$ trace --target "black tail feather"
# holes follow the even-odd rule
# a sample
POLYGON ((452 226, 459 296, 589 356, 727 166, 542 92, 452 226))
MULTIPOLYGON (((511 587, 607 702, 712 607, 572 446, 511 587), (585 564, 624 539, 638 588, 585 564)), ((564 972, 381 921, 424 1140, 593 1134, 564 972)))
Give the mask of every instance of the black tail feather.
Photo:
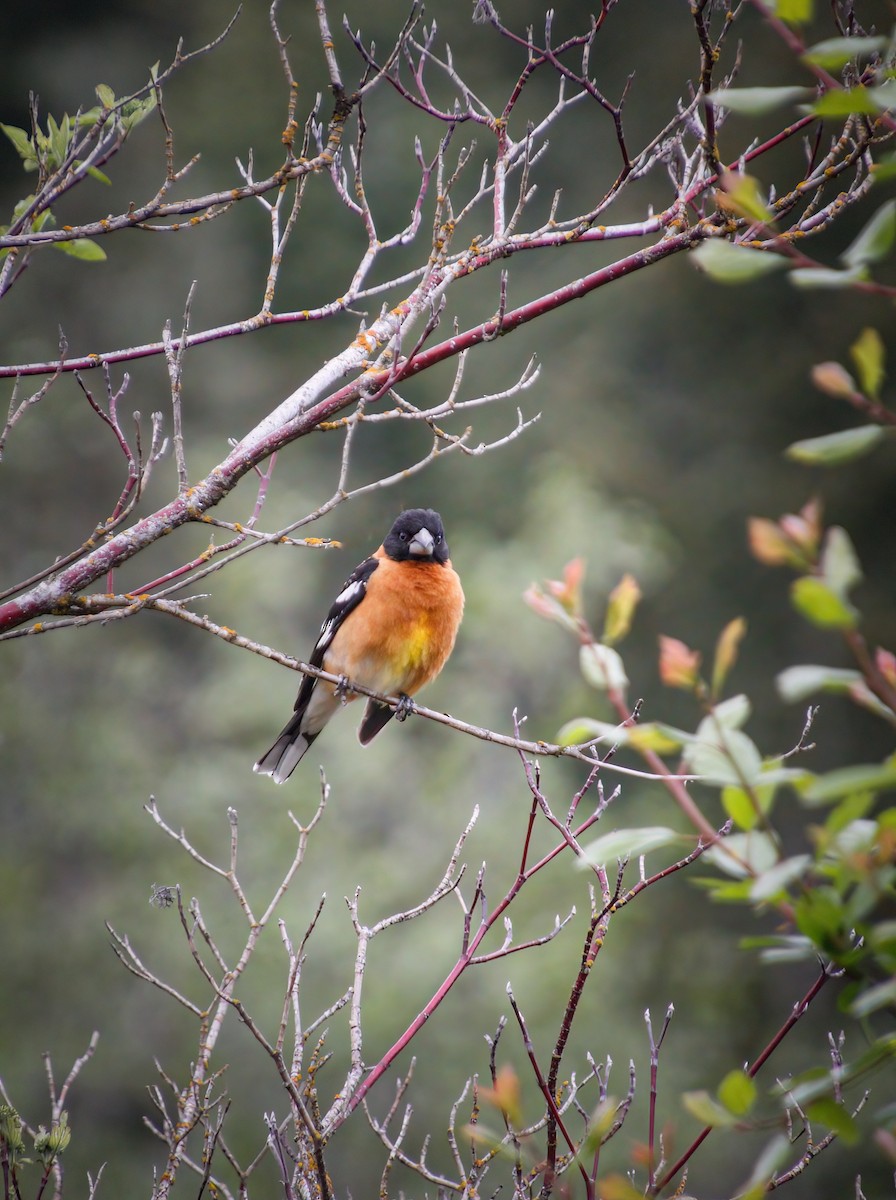
POLYGON ((364 716, 358 731, 359 740, 363 746, 368 744, 372 739, 388 722, 395 714, 392 708, 370 698, 367 704, 364 716))
POLYGON ((283 730, 269 750, 256 762, 253 769, 257 773, 271 776, 276 783, 281 784, 287 780, 318 735, 300 732, 300 727, 304 713, 296 713, 283 730))

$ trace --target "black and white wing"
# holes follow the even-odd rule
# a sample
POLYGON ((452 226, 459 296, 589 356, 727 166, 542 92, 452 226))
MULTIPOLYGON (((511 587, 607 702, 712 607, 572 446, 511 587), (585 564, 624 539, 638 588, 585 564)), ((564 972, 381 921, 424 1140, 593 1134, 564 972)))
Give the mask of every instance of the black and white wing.
MULTIPOLYGON (((272 746, 256 763, 254 769, 257 773, 270 775, 279 785, 287 779, 317 736, 331 714, 325 710, 307 714, 319 680, 305 675, 299 690, 293 715, 272 746)), ((309 665, 322 667, 326 653, 343 621, 363 601, 369 579, 379 564, 379 560, 373 556, 360 564, 344 583, 325 620, 309 660, 309 665)))
MULTIPOLYGON (((379 564, 378 558, 372 557, 358 565, 346 580, 340 592, 334 601, 322 625, 318 638, 308 661, 311 666, 322 668, 324 657, 338 630, 347 617, 362 601, 366 593, 368 581, 379 564)), ((317 681, 314 677, 305 676, 299 690, 295 705, 296 713, 303 712, 309 702, 317 681)))

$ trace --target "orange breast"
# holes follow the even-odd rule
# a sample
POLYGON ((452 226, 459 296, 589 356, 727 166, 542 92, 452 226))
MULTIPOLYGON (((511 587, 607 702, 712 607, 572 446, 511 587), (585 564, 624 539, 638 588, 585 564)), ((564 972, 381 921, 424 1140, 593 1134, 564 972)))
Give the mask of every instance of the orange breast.
POLYGON ((325 657, 325 669, 344 675, 385 694, 404 693, 410 696, 437 676, 451 653, 463 612, 464 598, 459 578, 449 564, 407 562, 399 564, 384 558, 369 580, 366 598, 346 619, 325 657))

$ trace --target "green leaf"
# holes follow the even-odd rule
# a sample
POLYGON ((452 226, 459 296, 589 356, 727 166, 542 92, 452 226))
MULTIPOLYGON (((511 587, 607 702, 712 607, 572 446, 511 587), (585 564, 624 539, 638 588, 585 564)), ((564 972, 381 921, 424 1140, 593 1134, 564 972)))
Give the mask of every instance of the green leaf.
POLYGON ((812 20, 814 6, 814 0, 776 0, 774 8, 775 15, 789 24, 804 24, 812 20))
POLYGON ((725 735, 724 746, 707 743, 700 743, 686 747, 686 758, 693 772, 701 777, 701 782, 709 785, 722 786, 731 784, 751 786, 759 778, 762 764, 761 756, 754 742, 745 734, 739 731, 731 731, 725 735))
POLYGON ((887 107, 888 93, 886 98, 877 94, 881 89, 870 89, 861 84, 849 89, 834 88, 826 92, 808 108, 819 117, 846 117, 852 115, 876 115, 887 107))
MULTIPOLYGON (((857 817, 840 828, 824 847, 824 858, 829 861, 851 858, 856 855, 864 855, 872 852, 879 841, 879 826, 876 821, 863 817, 857 817)), ((852 914, 850 921, 854 918, 855 914, 862 906, 862 899, 856 891, 852 898, 848 911, 852 914)), ((858 794, 863 801, 869 793, 863 792, 858 794)), ((850 793, 851 798, 856 793, 850 793)))
POLYGON ((121 119, 124 130, 129 133, 140 123, 156 109, 156 98, 153 92, 142 99, 129 101, 121 107, 121 119))
MULTIPOLYGON (((618 1099, 610 1095, 606 1095, 604 1099, 599 1101, 587 1120, 585 1135, 579 1146, 577 1157, 582 1162, 587 1155, 592 1155, 601 1147, 604 1136, 612 1129, 617 1117, 618 1099)), ((633 1200, 643 1200, 643 1193, 637 1193, 633 1200)))
POLYGON ((659 754, 667 754, 679 749, 682 744, 682 739, 685 735, 669 726, 654 722, 650 722, 642 725, 634 726, 627 729, 627 739, 630 746, 641 752, 652 751, 659 754))
POLYGON ((784 452, 789 459, 807 465, 831 467, 837 466, 855 459, 867 453, 884 438, 884 429, 877 425, 865 425, 793 443, 784 452))
POLYGON ((885 349, 882 338, 876 329, 869 327, 864 329, 850 348, 850 354, 857 369, 863 391, 872 399, 877 400, 885 374, 885 349))
MULTIPOLYGON (((820 1068, 815 1068, 802 1073, 795 1079, 778 1082, 780 1092, 804 1108, 818 1099, 833 1094, 833 1082, 831 1072, 820 1068)), ((855 1060, 847 1063, 838 1072, 838 1082, 844 1086, 889 1062, 896 1054, 896 1038, 889 1035, 880 1038, 855 1060)))
POLYGON ((880 764, 864 764, 838 768, 816 778, 805 791, 802 798, 810 804, 821 804, 830 802, 855 793, 868 791, 876 793, 896 788, 896 756, 880 764))
POLYGON ((822 551, 820 565, 822 578, 835 594, 845 599, 849 592, 862 578, 861 567, 850 537, 842 527, 834 526, 828 531, 822 551))
POLYGON ((746 880, 771 868, 778 860, 778 851, 775 843, 769 835, 763 832, 752 831, 747 833, 732 834, 710 847, 703 855, 703 860, 711 862, 715 867, 731 878, 739 880, 746 880))
POLYGON ((759 818, 757 808, 751 796, 740 787, 730 785, 723 788, 721 796, 723 808, 738 829, 748 831, 756 826, 759 818))
MULTIPOLYGON (((648 728, 653 724, 659 733, 669 739, 675 741, 676 745, 684 745, 694 740, 694 734, 685 731, 664 722, 655 722, 651 723, 646 723, 642 728, 648 728)), ((632 732, 637 728, 633 727, 632 732)))
POLYGON ((51 229, 55 228, 56 223, 51 211, 48 208, 31 218, 31 226, 34 231, 39 231, 43 229, 51 229))
POLYGON ((784 86, 780 87, 754 87, 719 89, 706 95, 708 100, 733 112, 754 116, 761 116, 777 110, 790 104, 809 101, 813 94, 812 89, 796 86, 784 86))
MULTIPOLYGON (((87 166, 87 172, 91 177, 107 186, 111 186, 111 179, 103 172, 99 169, 93 166, 87 166)), ((80 161, 75 165, 80 166, 80 161)))
POLYGON ((813 943, 827 953, 841 940, 846 916, 841 897, 833 888, 816 887, 798 898, 794 906, 794 914, 798 930, 811 939, 813 943))
POLYGON ((872 180, 876 183, 886 182, 896 178, 896 153, 891 153, 881 157, 879 161, 871 164, 872 180))
POLYGON ((89 109, 84 110, 77 114, 76 119, 76 126, 79 128, 86 128, 93 127, 104 113, 104 109, 99 106, 94 106, 89 109))
POLYGON ((708 1092, 702 1090, 682 1093, 682 1101, 688 1112, 699 1120, 702 1124, 714 1127, 733 1127, 739 1119, 711 1097, 708 1092))
POLYGON ((718 1099, 727 1111, 736 1116, 740 1117, 748 1113, 753 1106, 757 1096, 757 1088, 753 1079, 741 1070, 732 1070, 722 1081, 717 1091, 718 1099))
POLYGON ((712 684, 712 696, 719 696, 726 679, 737 659, 739 647, 747 631, 747 625, 744 618, 738 617, 728 622, 722 631, 717 640, 713 663, 712 684))
POLYGON ((736 727, 749 716, 749 702, 745 696, 736 696, 720 705, 712 714, 701 721, 695 739, 685 747, 684 758, 693 772, 701 777, 702 782, 719 785, 750 786, 758 780, 762 766, 761 755, 752 740, 736 727))
POLYGON ((664 827, 643 827, 613 831, 597 839, 586 847, 584 861, 580 860, 581 865, 594 864, 607 864, 623 858, 638 856, 654 849, 678 842, 680 835, 670 828, 664 827))
POLYGON ((885 37, 844 37, 825 40, 814 45, 804 52, 801 56, 803 62, 823 68, 830 71, 838 71, 852 60, 865 57, 885 51, 889 43, 889 39, 885 37))
POLYGON ((850 1014, 858 1019, 862 1019, 881 1009, 896 1004, 896 979, 889 979, 868 988, 857 997, 850 1006, 850 1014))
POLYGON ((640 751, 651 750, 661 754, 670 753, 680 748, 684 741, 691 740, 691 735, 669 726, 651 722, 633 726, 623 726, 617 723, 602 721, 585 716, 575 718, 564 724, 558 733, 557 738, 560 745, 573 745, 599 738, 607 745, 628 745, 640 751))
POLYGON ((721 238, 715 237, 702 242, 692 254, 697 266, 718 283, 739 284, 751 281, 787 269, 788 261, 782 256, 733 244, 721 238))
POLYGON ((12 143, 16 150, 23 159, 35 159, 35 151, 30 134, 24 130, 4 123, 0 123, 0 128, 12 143))
POLYGON ((707 891, 714 902, 721 903, 734 903, 741 905, 749 902, 749 891, 750 883, 749 879, 743 879, 737 882, 732 882, 714 877, 697 877, 690 880, 707 891))
POLYGON ((789 884, 795 880, 803 878, 812 859, 810 855, 803 854, 786 859, 759 875, 752 885, 750 895, 753 902, 765 902, 786 891, 789 884))
POLYGON ((100 262, 106 260, 106 253, 98 244, 91 239, 82 238, 69 241, 52 242, 54 248, 70 256, 86 262, 100 262))
POLYGON ((768 963, 801 962, 817 958, 817 952, 811 940, 799 935, 769 935, 765 936, 742 938, 739 944, 742 949, 760 949, 760 961, 768 963))
POLYGON ((105 84, 96 85, 95 93, 101 104, 104 108, 111 109, 115 107, 116 103, 115 93, 111 87, 105 84))
POLYGON ((624 691, 629 683, 621 656, 611 647, 598 643, 589 642, 580 647, 580 669, 586 681, 593 687, 601 691, 624 691))
POLYGON ((796 767, 787 767, 780 765, 780 760, 769 760, 764 762, 760 778, 760 784, 756 794, 762 796, 763 789, 776 787, 783 783, 787 783, 796 787, 807 778, 809 774, 804 768, 796 767))
POLYGON ((864 282, 868 277, 867 267, 861 266, 847 271, 841 271, 825 268, 798 268, 790 271, 788 278, 793 285, 805 289, 823 289, 830 290, 847 288, 858 282, 864 282))
POLYGON ((720 207, 761 225, 772 225, 776 219, 766 202, 765 194, 758 180, 751 175, 726 170, 722 172, 717 199, 720 207))
MULTIPOLYGON (((837 804, 830 812, 825 822, 825 830, 832 835, 838 834, 856 821, 866 816, 875 803, 875 798, 872 792, 859 792, 850 794, 837 804)), ((872 940, 869 934, 869 942, 872 940)))
POLYGON ((862 682, 862 675, 858 670, 806 664, 789 668, 781 672, 776 679, 779 695, 787 702, 799 702, 820 691, 839 693, 846 692, 853 686, 862 682))
POLYGON ((821 579, 809 575, 796 580, 791 586, 791 597, 796 610, 819 628, 854 629, 857 619, 857 613, 854 607, 837 594, 821 579))
POLYGON ((605 645, 613 645, 625 638, 630 630, 636 609, 641 597, 641 590, 634 577, 626 573, 609 595, 602 640, 605 645))
POLYGON ((611 742, 617 727, 585 717, 579 717, 565 723, 559 731, 557 737, 558 745, 569 746, 591 741, 601 736, 611 742))
MULTIPOLYGON (((747 831, 755 827, 760 817, 770 812, 774 801, 778 779, 771 783, 760 783, 748 792, 738 786, 730 785, 722 789, 721 799, 724 809, 739 829, 747 831)), ((772 773, 764 770, 760 776, 763 780, 772 773)))
POLYGON ((721 726, 726 729, 739 729, 744 725, 751 715, 751 705, 748 697, 744 694, 740 693, 725 700, 714 706, 711 715, 703 720, 697 731, 697 739, 702 739, 716 725, 721 726))
POLYGON ((821 1096, 830 1095, 833 1086, 830 1071, 822 1067, 815 1067, 800 1073, 795 1079, 779 1080, 777 1086, 779 1091, 789 1099, 804 1107, 821 1096))
POLYGON ((896 950, 896 919, 882 920, 868 933, 868 942, 877 953, 896 950))
POLYGON ((841 1104, 837 1103, 832 1097, 823 1097, 809 1104, 805 1112, 810 1121, 819 1123, 833 1131, 842 1138, 845 1143, 851 1145, 859 1141, 859 1129, 854 1119, 841 1104))
POLYGON ((883 204, 874 214, 849 247, 839 256, 849 269, 863 265, 880 262, 888 255, 896 238, 896 200, 891 199, 883 204))
POLYGON ((49 137, 49 145, 55 165, 60 165, 64 160, 68 151, 70 136, 70 118, 65 114, 60 125, 55 121, 52 115, 48 115, 47 122, 49 137))
POLYGON ((35 198, 33 194, 24 197, 16 203, 13 212, 13 220, 19 220, 31 205, 35 198))
POLYGON ((869 93, 876 103, 880 112, 889 110, 896 106, 896 80, 891 76, 882 84, 871 89, 869 93))

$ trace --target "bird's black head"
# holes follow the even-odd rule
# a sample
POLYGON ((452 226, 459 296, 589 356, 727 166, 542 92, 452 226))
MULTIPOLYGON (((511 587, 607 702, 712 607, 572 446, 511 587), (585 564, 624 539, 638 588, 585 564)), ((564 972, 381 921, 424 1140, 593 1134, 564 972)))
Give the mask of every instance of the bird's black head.
POLYGON ((445 563, 450 558, 440 515, 432 509, 410 509, 401 513, 394 523, 383 544, 389 557, 397 561, 412 561, 445 563))

